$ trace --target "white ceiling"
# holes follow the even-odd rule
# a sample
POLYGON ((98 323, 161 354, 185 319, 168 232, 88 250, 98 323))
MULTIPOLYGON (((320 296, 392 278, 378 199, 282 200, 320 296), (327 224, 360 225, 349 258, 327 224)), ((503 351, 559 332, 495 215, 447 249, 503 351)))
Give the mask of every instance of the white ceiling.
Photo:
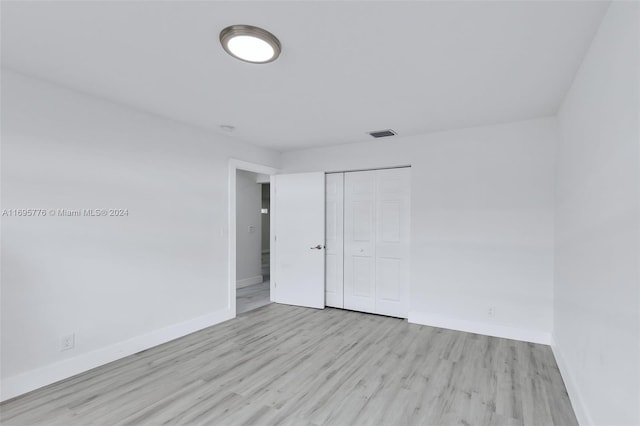
POLYGON ((237 127, 229 136, 267 147, 284 150, 368 140, 367 131, 393 128, 400 135, 413 135, 432 131, 506 122, 555 114, 606 9, 607 2, 346 2, 329 2, 84 1, 22 2, 1 2, 2 66, 221 133, 220 125, 227 124, 237 127), (278 36, 284 49, 278 61, 265 65, 246 64, 225 54, 218 41, 219 31, 230 24, 249 24, 263 27, 278 36))

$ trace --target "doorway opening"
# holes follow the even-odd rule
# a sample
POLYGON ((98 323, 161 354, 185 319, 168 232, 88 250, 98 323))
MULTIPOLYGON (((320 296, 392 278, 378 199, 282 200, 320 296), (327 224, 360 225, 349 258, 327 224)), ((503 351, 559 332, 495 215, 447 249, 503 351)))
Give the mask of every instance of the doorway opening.
POLYGON ((261 266, 263 278, 263 282, 270 280, 270 260, 271 256, 270 243, 270 214, 271 209, 270 190, 270 183, 261 183, 261 198, 262 202, 261 213, 261 223, 262 227, 261 238, 261 266))
POLYGON ((271 303, 270 286, 270 267, 269 263, 270 255, 270 187, 268 175, 237 169, 236 174, 236 314, 241 314, 253 310, 271 303))
POLYGON ((272 227, 268 220, 273 219, 272 192, 274 188, 262 186, 269 183, 278 170, 271 167, 230 158, 228 173, 229 214, 228 219, 228 307, 231 319, 241 312, 246 312, 273 301, 275 290, 273 282, 270 260, 275 258, 275 249, 272 232, 265 233, 267 240, 263 242, 262 224, 266 221, 269 225, 269 232, 272 227), (262 196, 264 190, 269 194, 268 218, 264 218, 262 196), (262 284, 262 289, 248 287, 255 284, 262 284), (262 294, 248 295, 253 289, 262 294), (268 251, 263 257, 263 247, 268 251), (255 195, 245 197, 250 193, 255 195), (251 203, 252 207, 248 206, 247 202, 251 203), (251 246, 246 245, 251 240, 251 246), (244 299, 239 301, 239 295, 244 299))

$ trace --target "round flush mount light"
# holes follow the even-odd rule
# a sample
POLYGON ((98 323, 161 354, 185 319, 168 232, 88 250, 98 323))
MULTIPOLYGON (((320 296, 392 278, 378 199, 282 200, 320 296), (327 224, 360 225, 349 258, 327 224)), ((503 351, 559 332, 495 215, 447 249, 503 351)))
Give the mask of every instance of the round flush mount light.
POLYGON ((272 34, 264 29, 248 25, 232 25, 222 30, 220 34, 220 42, 227 53, 234 57, 243 61, 257 64, 272 62, 280 55, 281 47, 279 40, 272 34))

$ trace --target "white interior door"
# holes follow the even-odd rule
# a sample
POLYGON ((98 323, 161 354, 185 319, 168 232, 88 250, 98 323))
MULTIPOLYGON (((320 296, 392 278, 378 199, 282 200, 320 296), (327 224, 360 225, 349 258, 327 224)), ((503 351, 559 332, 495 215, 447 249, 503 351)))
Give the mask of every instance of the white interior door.
POLYGON ((409 287, 410 195, 410 168, 405 168, 381 170, 376 171, 376 218, 375 289, 375 313, 406 318, 408 314, 409 287))
POLYGON ((274 236, 275 250, 275 276, 273 276, 275 293, 274 302, 323 309, 325 304, 324 244, 325 238, 325 173, 302 173, 304 174, 275 175, 275 198, 274 202, 275 228, 274 236))
POLYGON ((325 194, 326 202, 326 210, 325 214, 326 228, 326 239, 325 243, 326 247, 325 260, 325 305, 332 307, 343 308, 343 226, 343 205, 344 173, 326 174, 326 190, 325 194))
POLYGON ((344 184, 344 308, 365 312, 375 312, 375 227, 376 205, 375 201, 376 183, 376 171, 345 172, 344 184))

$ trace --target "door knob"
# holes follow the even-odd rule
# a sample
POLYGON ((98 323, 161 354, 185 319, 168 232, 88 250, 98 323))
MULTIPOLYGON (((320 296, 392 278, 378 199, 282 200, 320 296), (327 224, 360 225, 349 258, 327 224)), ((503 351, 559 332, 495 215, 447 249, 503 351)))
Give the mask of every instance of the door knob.
POLYGON ((323 249, 323 246, 319 244, 317 246, 309 248, 311 249, 315 249, 319 250, 323 249))

